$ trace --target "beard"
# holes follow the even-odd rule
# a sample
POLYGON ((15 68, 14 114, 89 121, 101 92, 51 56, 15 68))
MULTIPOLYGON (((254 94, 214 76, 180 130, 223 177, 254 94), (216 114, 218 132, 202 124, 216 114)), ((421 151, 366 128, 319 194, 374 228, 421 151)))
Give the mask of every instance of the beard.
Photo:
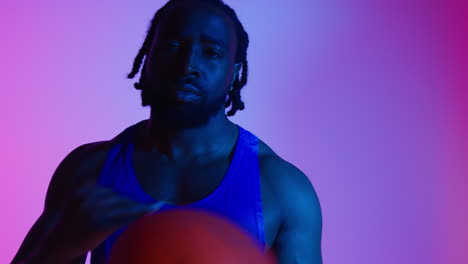
POLYGON ((151 118, 156 122, 173 129, 186 129, 199 127, 205 125, 214 116, 220 111, 224 110, 226 95, 222 94, 210 99, 202 92, 200 100, 189 102, 181 102, 177 100, 175 95, 169 91, 171 89, 147 89, 143 88, 142 93, 142 99, 145 99, 151 107, 151 118))

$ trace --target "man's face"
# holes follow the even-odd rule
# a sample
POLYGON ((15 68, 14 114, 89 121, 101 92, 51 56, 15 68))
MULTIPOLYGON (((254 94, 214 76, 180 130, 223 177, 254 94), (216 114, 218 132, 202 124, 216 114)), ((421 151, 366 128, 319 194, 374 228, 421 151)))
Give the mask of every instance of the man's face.
POLYGON ((156 120, 174 128, 188 128, 202 126, 214 115, 225 109, 226 92, 237 75, 238 65, 234 65, 234 59, 237 43, 234 27, 230 18, 214 7, 209 6, 197 7, 192 7, 174 10, 164 19, 156 30, 154 39, 145 63, 143 86, 146 94, 150 100, 152 115, 156 120), (192 88, 186 82, 194 84, 197 91, 194 93, 183 91, 192 88))

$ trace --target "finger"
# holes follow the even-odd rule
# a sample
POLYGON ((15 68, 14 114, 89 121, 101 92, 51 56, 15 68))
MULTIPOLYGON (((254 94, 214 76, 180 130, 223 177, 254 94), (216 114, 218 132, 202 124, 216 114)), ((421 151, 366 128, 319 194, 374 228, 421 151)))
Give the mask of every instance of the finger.
POLYGON ((165 205, 166 205, 166 202, 164 201, 159 201, 155 203, 154 203, 149 206, 148 211, 151 213, 158 211, 165 205))
POLYGON ((164 206, 165 202, 161 201, 156 203, 150 204, 138 204, 131 206, 127 207, 129 208, 123 212, 122 215, 126 215, 138 217, 145 214, 150 214, 160 210, 160 208, 164 206))
POLYGON ((112 210, 111 208, 103 209, 101 212, 106 209, 107 213, 103 216, 102 222, 107 222, 112 226, 112 222, 116 222, 122 224, 128 223, 128 221, 133 221, 144 215, 150 214, 155 212, 159 210, 163 205, 164 207, 165 202, 161 201, 153 204, 134 204, 130 206, 127 202, 115 204, 112 210))
POLYGON ((110 228, 111 229, 115 229, 113 230, 119 229, 125 226, 127 226, 133 223, 140 218, 145 216, 145 214, 140 214, 138 215, 120 215, 116 218, 114 218, 112 222, 108 225, 110 228))
POLYGON ((78 197, 83 197, 87 196, 91 193, 96 191, 96 185, 92 184, 85 184, 87 185, 80 186, 77 191, 76 190, 73 194, 73 196, 78 197))
POLYGON ((127 198, 122 195, 114 192, 112 189, 108 188, 101 188, 97 187, 92 191, 85 193, 86 201, 90 201, 94 203, 99 203, 102 201, 106 201, 110 199, 118 199, 127 198))
POLYGON ((137 202, 133 200, 128 197, 111 190, 105 190, 107 191, 102 191, 98 194, 92 196, 90 199, 93 199, 92 203, 97 207, 103 210, 107 211, 115 209, 119 209, 145 207, 150 207, 151 204, 142 204, 137 202))

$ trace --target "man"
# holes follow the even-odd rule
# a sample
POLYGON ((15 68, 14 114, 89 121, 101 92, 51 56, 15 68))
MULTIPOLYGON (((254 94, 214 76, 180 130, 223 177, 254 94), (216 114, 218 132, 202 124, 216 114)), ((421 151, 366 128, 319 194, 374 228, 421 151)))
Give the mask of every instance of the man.
POLYGON ((134 78, 145 58, 139 83, 134 86, 142 91, 142 105, 151 107, 150 118, 130 126, 112 140, 85 144, 72 151, 59 165, 50 183, 43 212, 26 237, 12 263, 84 263, 87 251, 92 251, 91 263, 105 263, 114 242, 127 225, 144 214, 181 206, 204 208, 225 215, 242 227, 266 249, 272 249, 281 264, 299 263, 322 264, 321 249, 322 218, 318 198, 308 178, 298 169, 278 156, 263 142, 250 132, 233 123, 226 117, 225 108, 230 106, 229 117, 245 107, 240 97, 240 91, 247 81, 247 59, 248 37, 234 11, 220 0, 171 0, 155 14, 143 46, 136 58, 129 78, 134 78))

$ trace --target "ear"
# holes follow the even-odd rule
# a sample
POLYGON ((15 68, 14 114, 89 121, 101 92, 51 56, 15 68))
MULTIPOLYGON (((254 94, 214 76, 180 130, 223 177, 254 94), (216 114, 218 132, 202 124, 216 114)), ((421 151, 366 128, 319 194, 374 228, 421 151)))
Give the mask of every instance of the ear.
POLYGON ((232 86, 235 80, 238 78, 240 69, 242 65, 242 63, 235 63, 233 69, 233 76, 230 86, 232 86))

